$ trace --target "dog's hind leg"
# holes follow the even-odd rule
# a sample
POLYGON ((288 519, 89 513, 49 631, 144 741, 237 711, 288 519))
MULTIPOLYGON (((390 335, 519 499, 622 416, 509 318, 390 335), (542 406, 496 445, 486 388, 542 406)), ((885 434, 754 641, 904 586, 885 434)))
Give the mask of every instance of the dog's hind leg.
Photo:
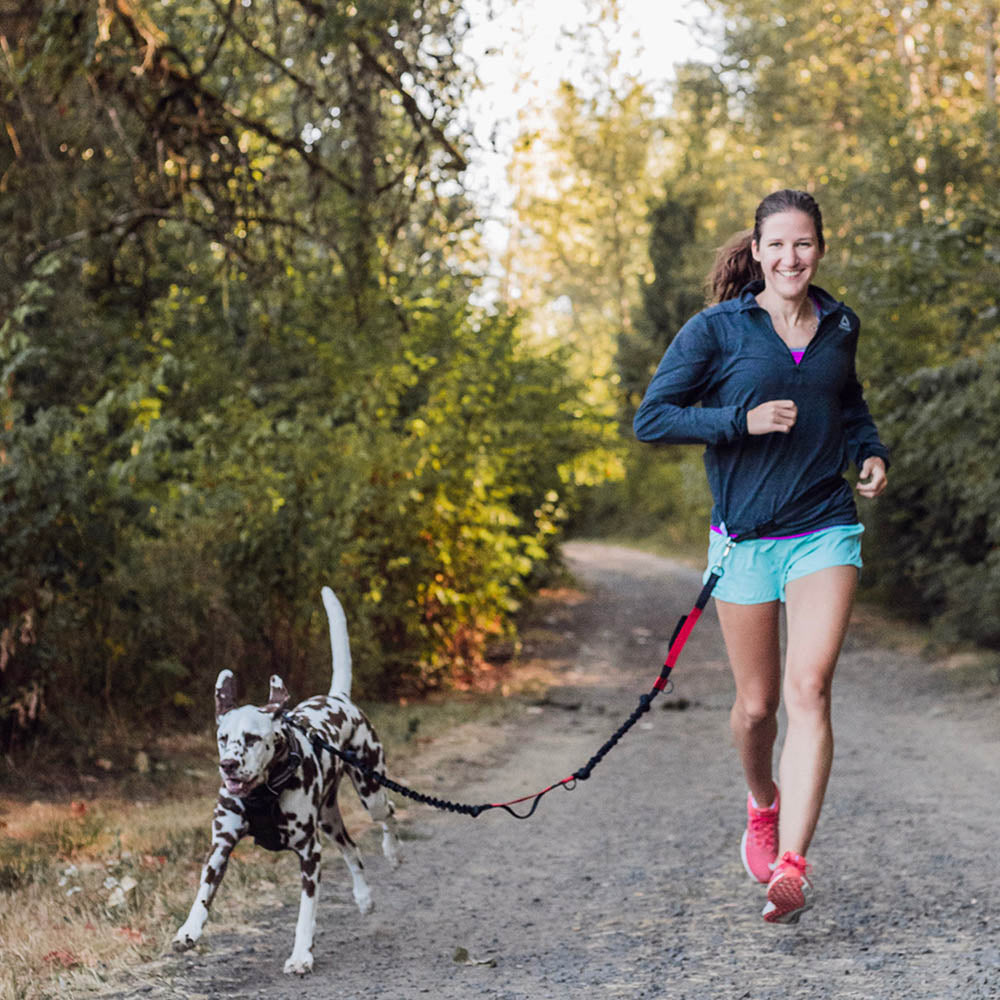
POLYGON ((372 819, 382 827, 382 852, 392 867, 397 867, 402 860, 402 852, 397 832, 397 825, 394 816, 394 807, 385 790, 373 780, 362 775, 357 774, 353 768, 347 767, 348 772, 360 799, 372 819))
POLYGON ((359 910, 363 914, 370 913, 374 908, 371 891, 364 874, 364 866, 358 849, 346 830, 336 800, 324 807, 321 819, 321 829, 337 846, 352 877, 353 883, 353 896, 359 910))
MULTIPOLYGON (((383 831, 382 842, 383 854, 394 868, 402 862, 402 852, 397 832, 397 827, 394 815, 394 807, 385 790, 375 779, 354 767, 347 765, 346 770, 362 803, 373 820, 381 825, 383 831)), ((367 769, 382 774, 386 773, 384 752, 374 732, 366 720, 364 726, 358 726, 352 748, 362 761, 367 769)))
POLYGON ((402 852, 397 830, 397 825, 394 816, 394 807, 384 789, 379 788, 376 795, 361 799, 374 820, 379 823, 383 830, 382 841, 382 852, 392 867, 396 867, 402 862, 402 852))

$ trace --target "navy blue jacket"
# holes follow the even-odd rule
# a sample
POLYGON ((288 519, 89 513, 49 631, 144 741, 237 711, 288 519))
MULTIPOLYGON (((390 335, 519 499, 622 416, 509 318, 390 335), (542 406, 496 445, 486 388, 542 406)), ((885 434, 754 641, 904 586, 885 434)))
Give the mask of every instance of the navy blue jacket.
POLYGON ((854 368, 860 321, 848 307, 813 285, 809 290, 819 309, 819 326, 798 366, 755 296, 764 285, 758 281, 747 286, 739 297, 707 308, 688 321, 670 344, 634 417, 634 431, 641 441, 672 444, 706 443, 704 462, 713 499, 712 524, 724 524, 731 535, 745 534, 767 522, 767 535, 787 535, 858 522, 853 490, 843 476, 852 461, 858 468, 869 455, 888 460, 888 451, 880 441, 854 368), (797 420, 790 432, 750 436, 747 431, 747 412, 763 402, 789 398, 797 404, 797 420))

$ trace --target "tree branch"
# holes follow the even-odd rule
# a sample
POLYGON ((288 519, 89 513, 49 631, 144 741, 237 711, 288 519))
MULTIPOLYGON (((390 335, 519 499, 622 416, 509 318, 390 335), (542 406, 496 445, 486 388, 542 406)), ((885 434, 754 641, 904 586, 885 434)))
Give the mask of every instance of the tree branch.
POLYGON ((451 165, 460 172, 468 167, 468 163, 464 157, 444 134, 443 130, 426 116, 420 109, 416 99, 407 91, 395 70, 384 65, 374 54, 365 42, 358 38, 352 38, 353 43, 361 55, 365 65, 390 84, 395 92, 399 94, 404 108, 418 130, 427 130, 451 158, 451 165))

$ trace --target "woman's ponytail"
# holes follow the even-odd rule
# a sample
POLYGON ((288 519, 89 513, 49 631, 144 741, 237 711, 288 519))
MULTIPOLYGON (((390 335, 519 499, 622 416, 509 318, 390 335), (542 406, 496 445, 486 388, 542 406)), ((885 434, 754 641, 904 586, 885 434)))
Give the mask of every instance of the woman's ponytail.
POLYGON ((713 266, 707 278, 706 283, 709 302, 713 304, 737 297, 748 282, 763 279, 763 274, 759 264, 752 256, 751 247, 753 236, 753 230, 747 230, 736 234, 723 246, 717 252, 713 266))

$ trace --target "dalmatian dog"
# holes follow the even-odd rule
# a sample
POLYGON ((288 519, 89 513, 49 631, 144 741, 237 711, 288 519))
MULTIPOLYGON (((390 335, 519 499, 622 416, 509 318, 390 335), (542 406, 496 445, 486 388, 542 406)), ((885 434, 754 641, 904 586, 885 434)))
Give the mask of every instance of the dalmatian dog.
POLYGON ((199 890, 188 917, 173 939, 173 949, 180 953, 193 947, 199 939, 236 842, 248 834, 267 850, 294 850, 301 862, 301 897, 292 953, 283 967, 286 974, 305 975, 313 969, 312 949, 320 875, 321 831, 337 844, 353 879, 353 896, 362 915, 374 908, 358 850, 345 829, 337 802, 339 782, 345 770, 369 813, 382 827, 382 850, 394 868, 401 858, 391 803, 381 785, 309 738, 307 732, 342 750, 350 750, 366 768, 385 773, 384 751, 369 721, 349 699, 352 667, 345 613, 330 587, 323 587, 322 598, 328 616, 333 657, 333 677, 329 695, 309 698, 288 713, 294 725, 284 715, 289 696, 280 677, 272 675, 267 705, 236 707, 235 678, 230 670, 223 670, 216 681, 215 702, 222 785, 213 818, 211 850, 202 870, 199 890))

